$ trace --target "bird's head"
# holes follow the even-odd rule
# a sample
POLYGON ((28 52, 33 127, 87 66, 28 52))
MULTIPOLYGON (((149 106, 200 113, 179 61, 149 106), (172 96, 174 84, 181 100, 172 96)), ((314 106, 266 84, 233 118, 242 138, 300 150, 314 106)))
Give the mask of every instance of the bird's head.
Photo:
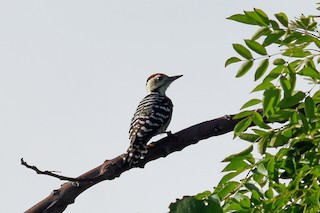
POLYGON ((157 92, 163 95, 165 95, 165 92, 169 85, 175 80, 183 76, 183 75, 172 76, 172 77, 166 75, 161 73, 157 73, 152 75, 147 79, 147 81, 146 85, 148 94, 149 94, 152 92, 157 92))

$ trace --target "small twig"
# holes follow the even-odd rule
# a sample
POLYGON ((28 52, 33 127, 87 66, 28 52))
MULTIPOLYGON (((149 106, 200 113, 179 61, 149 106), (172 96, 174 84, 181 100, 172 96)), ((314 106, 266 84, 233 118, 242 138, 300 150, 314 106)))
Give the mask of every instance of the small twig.
POLYGON ((42 175, 46 175, 57 178, 63 181, 80 182, 92 182, 98 179, 100 177, 88 178, 74 178, 60 175, 53 173, 58 171, 46 171, 48 170, 43 171, 39 169, 35 166, 32 166, 27 163, 22 157, 21 159, 21 164, 27 168, 28 168, 35 171, 38 174, 42 175))

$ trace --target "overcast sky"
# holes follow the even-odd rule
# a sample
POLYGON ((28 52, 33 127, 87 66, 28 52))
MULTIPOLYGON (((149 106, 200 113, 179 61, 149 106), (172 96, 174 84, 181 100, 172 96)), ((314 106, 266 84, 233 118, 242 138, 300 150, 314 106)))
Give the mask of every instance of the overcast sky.
MULTIPOLYGON (((237 113, 242 104, 255 95, 249 93, 255 85, 252 75, 242 79, 235 79, 237 65, 224 68, 225 59, 235 55, 231 43, 241 43, 243 38, 249 38, 257 28, 226 20, 227 16, 257 7, 264 10, 270 17, 276 12, 286 12, 291 19, 302 14, 317 14, 315 1, 283 0, 256 1, 206 0, 201 1, 181 0, 112 0, 77 1, 1 0, 0 6, 0 139, 2 146, 0 150, 1 180, 2 186, 0 212, 23 212, 47 196, 64 182, 47 176, 40 176, 20 165, 20 157, 41 169, 60 171, 62 175, 75 177, 126 151, 129 144, 128 135, 129 123, 138 103, 146 95, 145 84, 148 75, 158 72, 174 75, 183 74, 184 76, 172 84, 167 93, 175 105, 173 118, 168 130, 175 132, 194 124, 232 113, 237 113)), ((206 190, 212 190, 222 176, 220 172, 224 166, 220 161, 228 155, 241 151, 251 144, 232 139, 232 133, 222 136, 208 139, 169 156, 150 163, 143 169, 132 169, 114 180, 102 182, 80 195, 65 211, 69 213, 97 212, 160 213, 167 212, 170 203, 185 195, 193 195, 206 190)))

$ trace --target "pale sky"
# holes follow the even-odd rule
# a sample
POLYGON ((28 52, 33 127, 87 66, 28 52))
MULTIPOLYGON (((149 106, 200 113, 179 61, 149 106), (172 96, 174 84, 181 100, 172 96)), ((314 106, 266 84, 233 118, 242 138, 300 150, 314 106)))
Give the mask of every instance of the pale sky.
MULTIPOLYGON (((257 1, 205 0, 201 1, 181 0, 117 0, 74 1, 4 0, 0 2, 0 116, 1 140, 0 161, 2 174, 0 179, 2 183, 0 212, 23 212, 46 197, 64 182, 48 176, 40 176, 20 165, 20 157, 41 169, 60 171, 62 175, 75 177, 101 164, 104 160, 113 158, 125 152, 129 144, 128 131, 131 118, 140 100, 146 95, 145 84, 147 76, 160 71, 169 75, 185 75, 170 86, 167 93, 175 105, 172 121, 168 129, 175 132, 203 121, 238 112, 241 105, 256 94, 248 94, 254 86, 252 75, 242 79, 235 79, 237 65, 224 68, 225 59, 237 54, 232 50, 232 43, 241 43, 243 39, 250 38, 257 28, 226 20, 229 15, 256 8, 263 9, 271 18, 274 13, 285 12, 292 18, 302 14, 317 14, 316 1, 282 0, 257 1)), ((132 169, 114 180, 102 182, 81 194, 65 211, 69 213, 102 212, 125 213, 159 213, 168 212, 168 205, 177 198, 213 189, 223 175, 221 171, 224 166, 220 160, 231 154, 241 151, 251 144, 232 139, 232 133, 223 136, 211 138, 161 159, 147 164, 144 169, 132 169)))

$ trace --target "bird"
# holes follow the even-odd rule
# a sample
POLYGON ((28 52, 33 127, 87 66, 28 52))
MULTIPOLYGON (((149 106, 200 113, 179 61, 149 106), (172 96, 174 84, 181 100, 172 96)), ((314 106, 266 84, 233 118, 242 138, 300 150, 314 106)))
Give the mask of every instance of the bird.
POLYGON ((147 144, 149 140, 156 135, 163 133, 171 134, 171 132, 165 132, 171 120, 172 115, 173 107, 172 101, 165 95, 166 91, 170 84, 177 79, 184 75, 178 75, 169 77, 165 74, 161 73, 156 73, 148 77, 146 84, 147 94, 142 100, 139 104, 135 112, 130 124, 129 135, 130 145, 128 149, 124 158, 124 164, 132 165, 137 164, 139 160, 144 159, 147 152, 147 144))

